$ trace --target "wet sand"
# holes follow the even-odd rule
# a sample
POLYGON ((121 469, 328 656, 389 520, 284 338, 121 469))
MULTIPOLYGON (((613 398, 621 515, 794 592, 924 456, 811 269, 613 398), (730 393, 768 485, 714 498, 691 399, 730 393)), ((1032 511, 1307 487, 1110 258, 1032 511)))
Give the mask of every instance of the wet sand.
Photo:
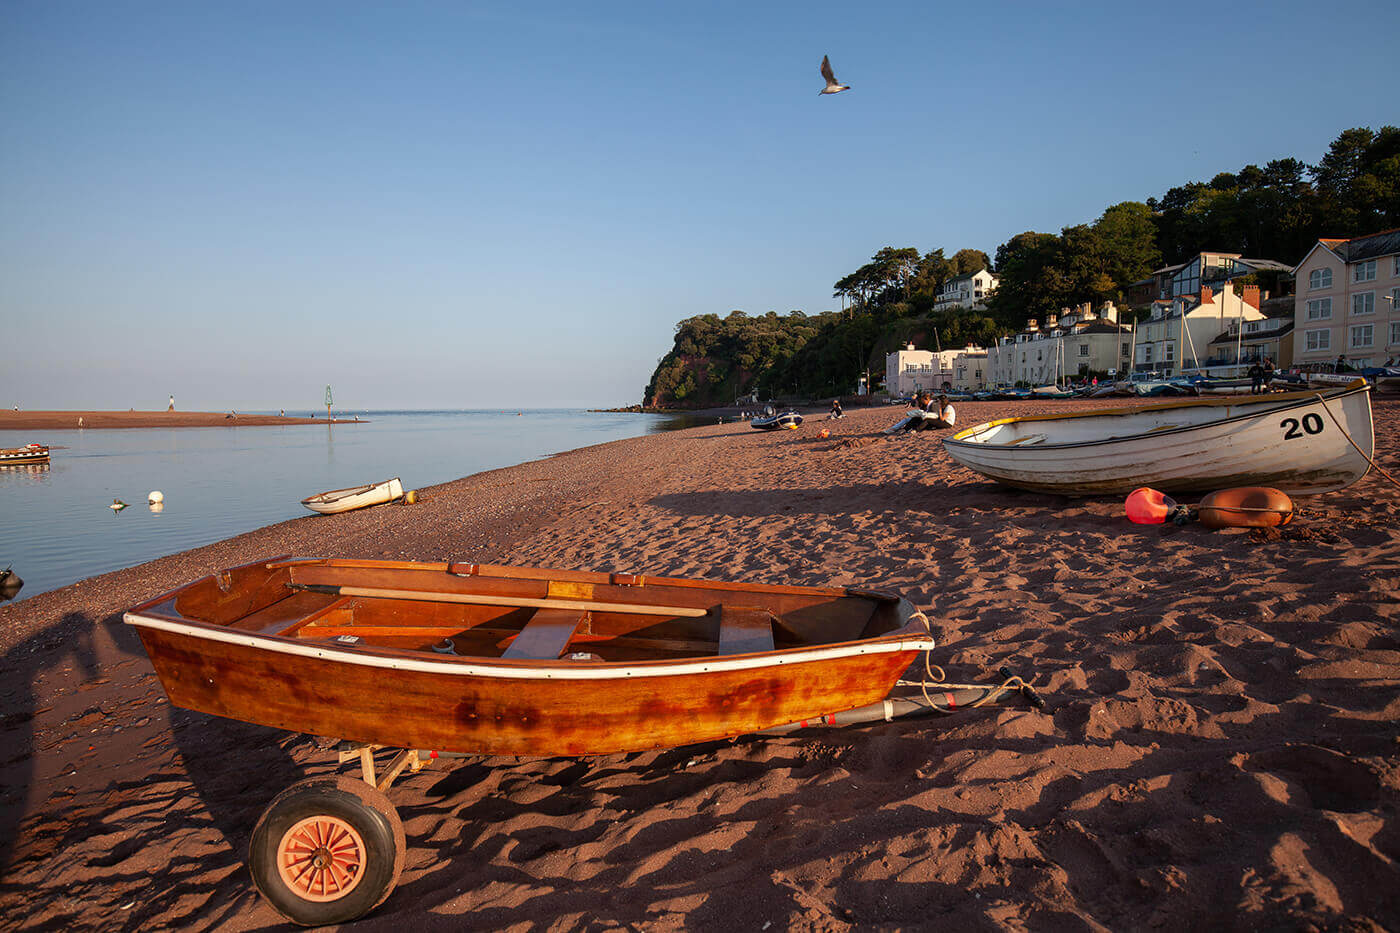
MULTIPOLYGON (((0 410, 0 430, 54 430, 78 428, 91 429, 172 427, 235 427, 316 424, 326 424, 326 419, 271 415, 253 415, 229 412, 144 411, 30 411, 0 410)), ((365 423, 338 419, 333 423, 365 423)))
MULTIPOLYGON (((391 793, 408 830, 408 863, 395 894, 356 929, 444 928, 807 928, 1139 929, 1148 927, 1385 929, 1400 926, 1400 491, 1374 474, 1345 491, 1304 499, 1294 524, 1268 534, 1128 524, 1119 500, 1069 500, 1002 489, 951 463, 933 434, 881 436, 902 409, 871 409, 773 434, 730 423, 616 442, 429 488, 421 503, 294 520, 0 608, 0 917, 22 928, 269 929, 280 920, 254 893, 243 859, 258 812, 287 784, 335 766, 310 738, 171 709, 121 610, 212 570, 278 554, 495 562, 800 584, 855 584, 899 591, 930 615, 950 680, 987 680, 1001 664, 1036 679, 1050 710, 989 706, 939 718, 589 759, 473 759, 401 780, 391 793)), ((1400 402, 1376 400, 1378 460, 1400 477, 1400 402)), ((1067 403, 959 403, 960 423, 1073 407, 1067 403)))

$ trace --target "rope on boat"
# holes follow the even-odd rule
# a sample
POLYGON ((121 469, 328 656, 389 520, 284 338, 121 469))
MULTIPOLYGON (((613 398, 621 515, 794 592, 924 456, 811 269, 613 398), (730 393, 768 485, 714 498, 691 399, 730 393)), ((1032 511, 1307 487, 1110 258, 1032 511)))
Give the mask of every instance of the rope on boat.
POLYGON ((1314 397, 1319 401, 1326 412, 1347 440, 1376 470, 1392 484, 1400 488, 1400 482, 1378 464, 1375 459, 1358 445, 1347 431, 1335 414, 1331 411, 1330 407, 1321 393, 1315 393, 1314 397))

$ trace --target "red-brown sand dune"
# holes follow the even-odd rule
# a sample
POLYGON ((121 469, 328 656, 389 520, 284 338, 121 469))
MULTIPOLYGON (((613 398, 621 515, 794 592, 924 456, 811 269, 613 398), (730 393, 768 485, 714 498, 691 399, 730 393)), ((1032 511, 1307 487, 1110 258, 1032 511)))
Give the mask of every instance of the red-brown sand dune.
MULTIPOLYGON (((887 408, 771 435, 730 423, 604 445, 435 487, 418 505, 299 519, 0 608, 0 787, 0 926, 75 929, 265 929, 280 921, 254 894, 243 860, 256 815, 282 787, 334 764, 309 738, 170 709, 120 610, 213 569, 276 554, 473 560, 806 584, 853 583, 900 591, 929 613, 942 646, 934 658, 954 680, 986 679, 1001 664, 1035 678, 1051 708, 986 707, 939 718, 592 759, 473 759, 401 781, 391 792, 408 831, 409 860, 396 893, 358 928, 750 928, 1142 929, 1151 927, 1385 929, 1400 926, 1400 606, 1400 491, 1374 474, 1347 490, 1305 500, 1294 524, 1269 534, 1128 524, 1118 500, 1069 500, 1002 489, 950 463, 934 435, 880 436, 899 413, 887 408)), ((1378 460, 1400 477, 1400 402, 1377 400, 1378 460)), ((1067 405, 959 404, 962 423, 1067 405)))

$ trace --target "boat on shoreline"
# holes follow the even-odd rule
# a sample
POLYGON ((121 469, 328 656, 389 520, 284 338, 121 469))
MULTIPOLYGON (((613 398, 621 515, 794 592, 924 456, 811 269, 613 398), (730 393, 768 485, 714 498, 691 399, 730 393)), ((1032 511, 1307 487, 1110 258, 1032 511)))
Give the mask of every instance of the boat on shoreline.
POLYGON ((50 447, 36 443, 32 443, 22 447, 14 448, 0 448, 0 466, 46 464, 50 462, 50 447))
POLYGON ((985 686, 953 685, 933 695, 890 696, 913 659, 935 647, 926 617, 897 595, 845 588, 795 587, 469 564, 278 558, 218 572, 127 611, 171 703, 193 711, 333 738, 341 764, 359 762, 362 778, 321 774, 297 782, 272 799, 251 833, 248 866, 258 891, 283 917, 307 926, 348 922, 382 904, 398 882, 407 844, 401 820, 385 792, 400 774, 417 772, 436 759, 482 755, 573 756, 665 748, 753 733, 785 734, 799 729, 876 722, 982 704, 1010 690, 1043 709, 1035 690, 1015 676, 985 686), (376 761, 377 750, 396 749, 392 762, 376 761))
POLYGON ((754 419, 750 422, 750 426, 756 429, 766 430, 785 429, 795 429, 803 423, 803 416, 794 410, 789 410, 784 412, 754 419))
POLYGON ((1362 478, 1370 468, 1375 442, 1368 385, 1358 381, 1345 388, 1328 391, 1201 399, 1133 407, 1003 419, 972 426, 944 440, 945 450, 959 464, 1006 485, 1027 490, 1072 496, 1123 495, 1143 485, 1166 492, 1211 491, 1233 487, 1268 486, 1299 496, 1341 489, 1362 478))
POLYGON ((302 504, 313 511, 323 514, 335 514, 365 507, 387 503, 404 496, 404 491, 400 479, 396 477, 382 482, 320 493, 301 500, 302 504))
POLYGON ((727 738, 873 703, 883 699, 917 655, 935 647, 925 622, 908 601, 891 594, 840 588, 780 586, 468 564, 303 559, 263 561, 208 576, 128 611, 124 620, 136 628, 172 703, 183 708, 284 729, 368 743, 489 755, 582 755, 644 750, 727 738))

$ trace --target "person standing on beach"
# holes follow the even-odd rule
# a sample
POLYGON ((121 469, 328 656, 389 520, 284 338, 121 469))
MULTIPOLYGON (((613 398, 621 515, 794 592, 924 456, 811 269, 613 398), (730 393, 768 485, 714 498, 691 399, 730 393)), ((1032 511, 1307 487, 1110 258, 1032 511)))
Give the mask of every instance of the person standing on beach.
POLYGON ((173 412, 175 409, 173 394, 169 395, 168 412, 173 412))
POLYGON ((1271 382, 1275 372, 1275 368, 1271 358, 1265 357, 1263 362, 1262 373, 1262 381, 1261 392, 1266 393, 1271 392, 1271 382))
POLYGON ((1248 368, 1248 375, 1251 381, 1250 395, 1261 394, 1263 381, 1263 368, 1257 360, 1248 368))

